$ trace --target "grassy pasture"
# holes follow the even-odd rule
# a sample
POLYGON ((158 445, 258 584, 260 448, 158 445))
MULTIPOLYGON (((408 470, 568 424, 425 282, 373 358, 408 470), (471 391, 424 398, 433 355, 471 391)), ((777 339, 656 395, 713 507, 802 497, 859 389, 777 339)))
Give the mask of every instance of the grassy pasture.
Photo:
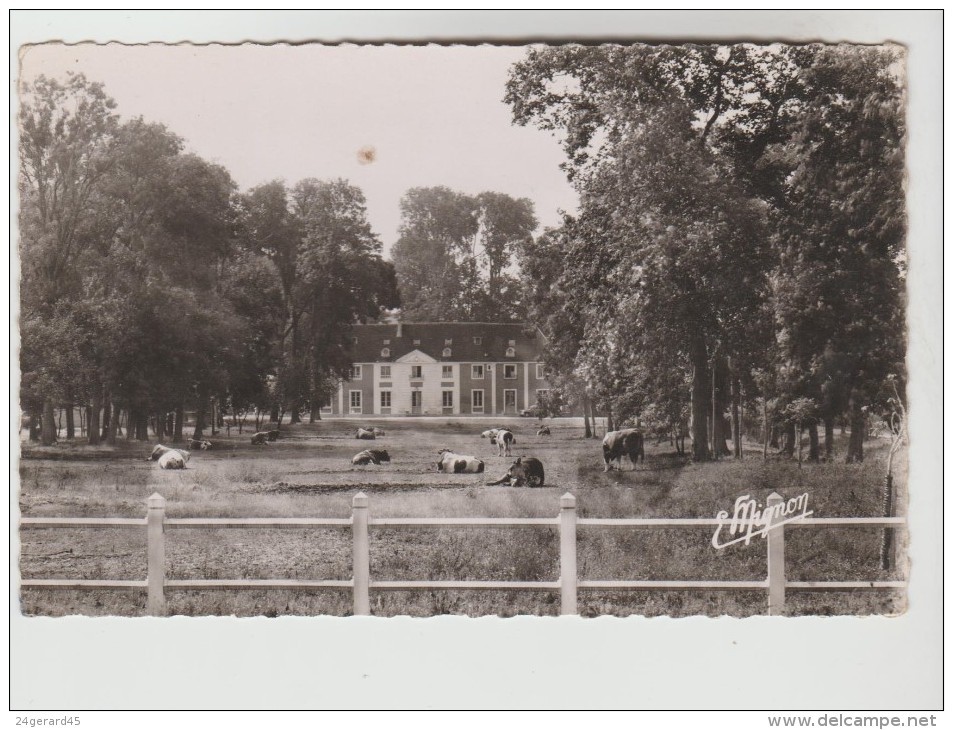
MULTIPOLYGON (((169 517, 349 517, 352 497, 360 490, 368 494, 372 517, 468 516, 519 517, 556 516, 563 493, 575 494, 579 517, 713 517, 745 493, 763 502, 772 491, 790 497, 807 491, 815 516, 879 516, 887 441, 868 441, 864 464, 798 464, 772 456, 764 463, 758 444, 749 444, 745 459, 693 465, 675 457, 667 443, 647 442, 645 465, 603 473, 600 439, 584 440, 580 423, 570 418, 553 421, 551 436, 537 437, 535 419, 396 419, 334 420, 283 427, 284 438, 266 446, 251 446, 249 433, 214 436, 212 451, 195 451, 185 471, 163 471, 146 459, 154 443, 123 442, 115 447, 23 447, 19 501, 22 516, 144 516, 146 498, 155 491, 166 497, 169 517), (539 457, 546 467, 546 487, 536 489, 488 486, 519 455, 539 457), (485 474, 445 474, 435 471, 437 450, 445 447, 485 459, 485 474), (500 457, 479 432, 502 423, 512 427, 517 437, 512 459, 500 457), (392 458, 390 465, 355 467, 349 462, 355 452, 386 447, 392 458), (387 435, 373 443, 353 438, 357 425, 382 427, 387 435)), ((371 577, 380 580, 493 580, 548 581, 558 578, 558 531, 544 527, 371 528, 371 577)), ((165 542, 168 578, 248 578, 349 579, 351 570, 351 531, 339 528, 170 529, 165 542)), ((578 560, 580 579, 761 580, 766 574, 764 540, 714 551, 709 528, 649 530, 579 527, 578 560)), ((145 579, 145 530, 140 528, 21 529, 20 568, 23 578, 145 579)), ((789 580, 896 580, 904 571, 879 569, 879 528, 799 528, 786 531, 786 567, 789 580)), ((168 591, 169 613, 191 615, 349 615, 352 600, 348 591, 208 591, 168 591)), ((560 599, 556 593, 447 591, 371 592, 374 615, 558 615, 560 599)), ((766 612, 765 592, 579 592, 582 615, 754 615, 766 612)), ((145 594, 25 589, 20 598, 27 615, 143 615, 145 594)), ((901 613, 905 596, 890 592, 790 593, 789 615, 901 613)), ((895 468, 900 515, 906 507, 905 451, 895 468)))

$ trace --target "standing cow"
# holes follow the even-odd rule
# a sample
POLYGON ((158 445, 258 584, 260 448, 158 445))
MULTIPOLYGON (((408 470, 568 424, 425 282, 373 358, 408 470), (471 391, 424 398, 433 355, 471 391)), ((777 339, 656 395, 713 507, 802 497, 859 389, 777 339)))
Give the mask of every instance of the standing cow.
POLYGON ((639 459, 644 463, 644 437, 639 429, 626 429, 607 433, 603 441, 603 452, 606 472, 611 470, 613 461, 618 461, 618 468, 622 470, 621 459, 623 455, 628 455, 634 470, 639 459))
POLYGON ((501 429, 497 431, 494 439, 497 446, 499 456, 511 456, 511 447, 515 442, 515 437, 513 433, 506 429, 501 429))

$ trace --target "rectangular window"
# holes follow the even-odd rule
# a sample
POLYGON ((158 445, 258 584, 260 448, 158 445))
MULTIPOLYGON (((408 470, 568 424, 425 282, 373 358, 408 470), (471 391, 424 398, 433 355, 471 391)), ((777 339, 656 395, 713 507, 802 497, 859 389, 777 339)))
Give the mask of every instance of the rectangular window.
POLYGON ((350 371, 350 375, 349 380, 358 380, 362 379, 362 365, 353 365, 350 371))
POLYGON ((391 408, 391 391, 384 390, 380 392, 380 404, 382 408, 391 408))
POLYGON ((482 344, 482 338, 480 337, 474 337, 472 342, 476 345, 478 345, 482 344))
POLYGON ((349 398, 350 406, 351 413, 360 413, 362 408, 362 391, 358 390, 351 390, 349 398))
POLYGON ((536 363, 536 379, 545 379, 545 366, 541 363, 536 363))
POLYGON ((442 393, 442 404, 444 408, 453 408, 453 390, 443 390, 442 393))
POLYGON ((453 379, 453 365, 443 365, 442 368, 442 378, 447 379, 453 379))
POLYGON ((504 367, 504 379, 516 379, 516 364, 505 364, 504 367))
POLYGON ((380 368, 380 379, 387 379, 391 378, 391 366, 387 365, 382 365, 380 368))
POLYGON ((510 340, 509 339, 508 344, 510 347, 515 347, 516 341, 514 340, 510 340))
POLYGON ((418 379, 422 378, 422 366, 418 365, 412 365, 411 368, 411 373, 410 377, 413 379, 418 379))
POLYGON ((471 365, 471 378, 477 380, 484 379, 484 365, 471 365))
POLYGON ((484 392, 481 388, 480 390, 471 390, 472 400, 472 411, 475 413, 482 413, 484 409, 484 392))

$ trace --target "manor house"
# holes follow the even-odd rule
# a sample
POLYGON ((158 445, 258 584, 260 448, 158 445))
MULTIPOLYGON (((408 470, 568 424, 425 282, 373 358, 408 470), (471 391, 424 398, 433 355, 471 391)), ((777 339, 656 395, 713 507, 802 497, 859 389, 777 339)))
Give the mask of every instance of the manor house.
POLYGON ((353 364, 349 379, 343 382, 321 411, 327 415, 517 415, 535 405, 539 396, 549 389, 542 360, 544 340, 540 330, 522 324, 464 323, 389 323, 352 326, 353 364))

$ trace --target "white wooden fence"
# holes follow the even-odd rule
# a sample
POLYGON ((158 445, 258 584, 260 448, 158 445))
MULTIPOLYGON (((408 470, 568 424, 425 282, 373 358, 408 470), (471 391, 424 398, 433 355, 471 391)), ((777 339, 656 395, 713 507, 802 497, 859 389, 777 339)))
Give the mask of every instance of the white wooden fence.
MULTIPOLYGON (((578 580, 576 555, 578 527, 601 529, 631 528, 640 529, 718 527, 718 519, 642 519, 576 518, 576 498, 568 493, 561 497, 559 516, 551 518, 369 518, 368 497, 361 492, 353 497, 351 518, 166 518, 164 497, 156 493, 149 497, 146 518, 66 518, 22 517, 21 528, 93 527, 146 527, 148 566, 147 580, 95 580, 21 579, 21 588, 148 591, 147 610, 152 616, 166 614, 166 591, 208 589, 344 590, 353 592, 353 615, 370 615, 370 591, 463 590, 520 590, 560 592, 562 615, 577 614, 577 591, 733 591, 766 591, 769 615, 783 614, 786 590, 885 590, 905 588, 904 581, 786 581, 785 576, 784 545, 786 528, 860 526, 905 527, 905 518, 807 518, 776 526, 767 533, 767 576, 766 580, 736 581, 684 580, 578 580), (485 526, 502 527, 547 526, 560 530, 560 575, 557 581, 386 581, 370 579, 369 527, 418 527, 422 526, 485 526), (165 575, 165 530, 170 529, 198 528, 350 528, 353 542, 353 571, 351 580, 295 580, 167 579, 165 575)), ((769 508, 784 501, 776 492, 766 500, 769 508)))

